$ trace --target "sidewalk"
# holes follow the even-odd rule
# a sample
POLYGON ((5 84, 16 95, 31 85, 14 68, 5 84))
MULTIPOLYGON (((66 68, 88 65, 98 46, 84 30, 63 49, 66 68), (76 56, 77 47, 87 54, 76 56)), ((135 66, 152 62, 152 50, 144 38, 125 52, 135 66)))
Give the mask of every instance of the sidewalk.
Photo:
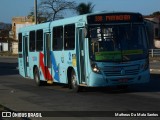
POLYGON ((160 69, 150 69, 150 73, 155 73, 160 74, 160 69))

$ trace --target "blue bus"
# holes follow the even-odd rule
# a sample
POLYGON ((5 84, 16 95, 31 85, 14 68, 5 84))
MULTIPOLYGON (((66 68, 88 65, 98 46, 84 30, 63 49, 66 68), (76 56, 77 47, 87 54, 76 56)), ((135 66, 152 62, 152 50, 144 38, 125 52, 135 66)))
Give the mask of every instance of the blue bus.
POLYGON ((30 26, 26 27, 20 29, 18 34, 19 44, 19 49, 18 47, 19 55, 18 54, 19 71, 20 75, 27 78, 34 79, 37 85, 42 85, 42 82, 46 81, 48 83, 62 83, 66 84, 75 91, 79 90, 81 86, 92 87, 120 86, 127 86, 133 84, 144 83, 149 82, 150 77, 149 68, 148 43, 148 38, 146 30, 146 26, 143 17, 140 13, 122 12, 118 12, 110 13, 103 12, 99 13, 95 13, 78 16, 45 23, 30 26))

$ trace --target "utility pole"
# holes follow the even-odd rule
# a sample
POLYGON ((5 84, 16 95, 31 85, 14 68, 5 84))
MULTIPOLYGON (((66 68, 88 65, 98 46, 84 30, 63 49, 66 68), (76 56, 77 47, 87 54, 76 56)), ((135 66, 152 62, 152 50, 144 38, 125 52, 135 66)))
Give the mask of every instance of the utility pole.
POLYGON ((37 24, 37 0, 34 0, 34 16, 35 24, 37 24))

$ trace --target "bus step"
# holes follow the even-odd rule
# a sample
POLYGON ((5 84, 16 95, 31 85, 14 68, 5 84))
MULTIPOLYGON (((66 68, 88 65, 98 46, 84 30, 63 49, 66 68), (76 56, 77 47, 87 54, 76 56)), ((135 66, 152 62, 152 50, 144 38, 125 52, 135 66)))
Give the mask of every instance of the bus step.
POLYGON ((88 85, 84 84, 79 84, 79 86, 84 86, 84 87, 88 85))
POLYGON ((53 84, 53 81, 51 80, 47 80, 47 84, 53 84))

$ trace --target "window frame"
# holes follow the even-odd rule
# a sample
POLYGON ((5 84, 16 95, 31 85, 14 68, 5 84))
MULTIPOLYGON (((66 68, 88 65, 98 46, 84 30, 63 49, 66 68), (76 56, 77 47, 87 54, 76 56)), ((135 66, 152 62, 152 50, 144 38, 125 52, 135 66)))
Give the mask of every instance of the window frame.
POLYGON ((34 30, 29 32, 29 50, 31 52, 35 51, 36 50, 36 31, 34 30), (32 34, 32 32, 35 32, 33 33, 34 35, 31 35, 32 34), (33 47, 33 49, 31 49, 33 47), (34 36, 34 37, 33 36, 34 36), (33 37, 33 38, 32 37, 33 37))
POLYGON ((22 52, 22 33, 19 33, 18 36, 18 52, 22 52))
POLYGON ((63 50, 64 42, 64 31, 63 26, 55 26, 57 27, 53 27, 52 32, 52 37, 53 41, 52 46, 53 51, 59 51, 63 50), (60 44, 58 44, 58 43, 60 39, 60 44), (61 30, 63 31, 60 31, 61 30))
POLYGON ((64 28, 64 50, 74 50, 75 48, 75 37, 76 31, 75 24, 67 24, 69 25, 65 25, 64 28))
POLYGON ((43 43, 44 44, 43 40, 44 42, 43 38, 44 40, 43 29, 38 29, 40 30, 36 30, 36 51, 43 51, 44 46, 43 43), (39 33, 40 31, 41 33, 42 34, 39 33), (40 42, 41 44, 39 44, 40 42), (39 40, 39 38, 40 38, 40 39, 39 40))

